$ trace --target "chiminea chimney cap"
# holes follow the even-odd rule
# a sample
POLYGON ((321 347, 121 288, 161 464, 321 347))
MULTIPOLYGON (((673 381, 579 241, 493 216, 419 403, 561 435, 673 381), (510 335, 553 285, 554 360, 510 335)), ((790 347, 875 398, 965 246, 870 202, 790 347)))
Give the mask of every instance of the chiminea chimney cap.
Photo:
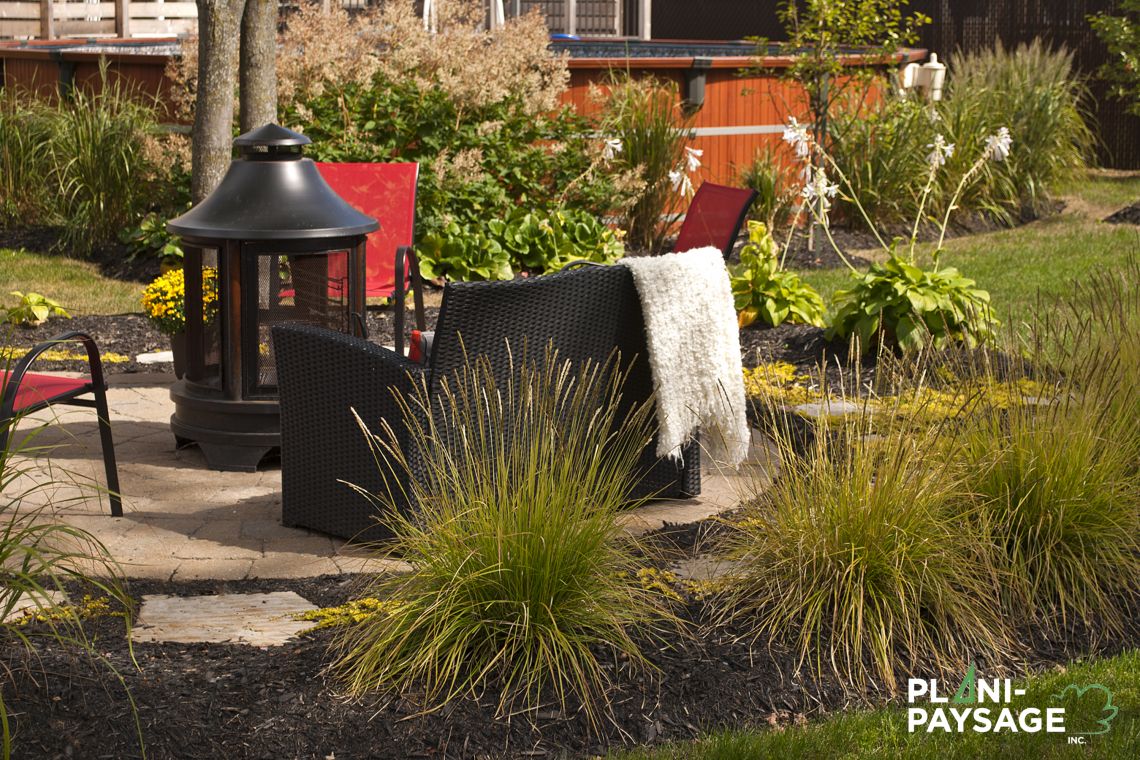
POLYGON ((300 155, 300 146, 310 142, 309 138, 276 125, 269 124, 234 140, 243 149, 240 156, 232 161, 222 180, 210 195, 184 214, 167 222, 167 228, 171 233, 193 240, 289 240, 351 237, 372 232, 380 226, 375 219, 360 212, 338 196, 323 178, 314 162, 300 155))
POLYGON ((311 139, 302 134, 273 123, 269 123, 238 136, 233 142, 234 146, 241 148, 265 146, 265 147, 273 147, 301 146, 311 144, 311 139))

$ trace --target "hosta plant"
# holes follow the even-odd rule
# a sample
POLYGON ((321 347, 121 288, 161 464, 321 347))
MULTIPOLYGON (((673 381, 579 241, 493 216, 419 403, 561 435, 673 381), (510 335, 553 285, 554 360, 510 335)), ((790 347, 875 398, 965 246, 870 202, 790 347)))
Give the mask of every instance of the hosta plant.
POLYGON ((57 302, 39 293, 31 292, 12 291, 10 294, 18 299, 18 305, 5 309, 5 323, 24 326, 36 326, 45 322, 51 317, 71 318, 69 313, 57 302))
POLYGON ((925 269, 910 262, 903 256, 893 254, 886 262, 872 264, 868 272, 857 276, 851 288, 836 292, 834 297, 838 307, 827 330, 827 338, 856 336, 864 351, 869 350, 878 335, 889 345, 896 345, 904 350, 917 350, 928 344, 939 347, 959 339, 971 347, 992 338, 995 322, 990 313, 988 291, 977 288, 974 280, 964 277, 954 267, 925 269))
POLYGON ((749 241, 740 251, 741 263, 730 269, 730 280, 740 327, 746 327, 759 320, 771 326, 777 326, 785 321, 822 326, 826 308, 821 296, 794 273, 783 269, 777 259, 777 247, 766 225, 759 222, 749 221, 749 241))
POLYGON ((804 165, 803 207, 807 208, 855 280, 850 288, 835 293, 838 310, 827 329, 829 338, 858 337, 863 352, 877 342, 908 351, 958 340, 970 345, 991 338, 996 321, 989 310, 989 294, 953 268, 940 268, 939 259, 949 218, 964 190, 989 161, 1001 162, 1009 155, 1012 141, 1009 130, 1003 127, 986 139, 982 153, 960 178, 940 221, 940 233, 929 268, 920 265, 915 252, 919 228, 926 215, 928 201, 939 180, 939 170, 955 152, 955 146, 936 133, 926 157, 928 172, 909 239, 885 242, 852 189, 852 183, 831 156, 811 137, 806 127, 792 119, 783 135, 804 165), (841 186, 828 179, 827 170, 835 171, 848 193, 841 196, 854 205, 889 257, 865 274, 853 267, 832 239, 827 219, 832 200, 840 193, 841 186))
POLYGON ((463 280, 494 280, 511 279, 517 272, 542 273, 556 270, 577 259, 611 264, 624 254, 620 231, 611 230, 590 213, 581 210, 562 208, 548 213, 536 210, 517 209, 502 219, 492 219, 482 224, 462 225, 452 221, 439 233, 425 236, 420 245, 421 269, 427 277, 463 280))

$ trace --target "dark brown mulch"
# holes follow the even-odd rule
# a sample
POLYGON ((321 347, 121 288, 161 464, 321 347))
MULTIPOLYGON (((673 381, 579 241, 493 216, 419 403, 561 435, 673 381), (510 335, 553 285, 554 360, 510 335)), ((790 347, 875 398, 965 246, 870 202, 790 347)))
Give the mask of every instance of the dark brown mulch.
MULTIPOLYGON (((451 758, 588 757, 622 746, 688 739, 715 729, 780 725, 848 707, 852 698, 834 678, 817 679, 798 670, 788 651, 729 626, 704 628, 710 608, 694 603, 677 608, 681 617, 701 632, 691 640, 642 638, 641 644, 657 673, 651 679, 631 673, 626 662, 603 659, 614 683, 612 716, 593 731, 581 711, 561 713, 553 703, 509 719, 495 717, 492 688, 483 699, 457 698, 439 712, 421 716, 411 696, 388 703, 347 700, 326 670, 332 636, 328 631, 315 632, 278 648, 220 644, 134 644, 134 666, 117 617, 90 620, 86 627, 103 662, 93 662, 76 649, 36 638, 33 655, 13 641, 0 642, 0 665, 11 670, 3 695, 14 727, 16 757, 132 758, 141 755, 127 691, 107 666, 114 666, 134 699, 148 758, 451 758)), ((320 606, 342 603, 353 596, 360 579, 344 575, 308 579, 192 582, 131 581, 130 592, 184 595, 292 590, 320 606)), ((1091 652, 1112 656, 1140 643, 1140 626, 1134 625, 1123 638, 1091 646, 1080 630, 1073 641, 1036 641, 1023 660, 1042 669, 1091 652)), ((884 695, 873 691, 863 696, 880 702, 884 695)), ((979 663, 979 669, 993 671, 993 663, 979 663)))
POLYGON ((1140 200, 1133 203, 1118 210, 1104 219, 1105 222, 1115 224, 1125 224, 1140 225, 1140 200))
MULTIPOLYGON (((0 343, 27 348, 66 331, 76 330, 90 333, 104 353, 110 352, 128 356, 130 361, 123 363, 106 362, 104 369, 107 374, 139 372, 172 371, 170 364, 143 365, 134 360, 139 353, 169 349, 169 339, 161 333, 142 315, 94 315, 64 319, 54 318, 35 328, 12 327, 0 343)), ((822 329, 810 326, 786 324, 775 328, 763 326, 745 328, 740 331, 741 349, 745 366, 774 361, 784 361, 794 364, 804 373, 814 370, 821 361, 828 360, 828 373, 838 375, 838 367, 846 365, 847 356, 845 344, 829 344, 824 338, 822 329)), ((391 310, 369 310, 368 319, 370 340, 386 346, 393 343, 393 315, 391 310)), ((42 370, 65 371, 86 371, 85 361, 44 361, 35 365, 42 370)), ((429 307, 424 311, 428 330, 433 327, 438 316, 438 308, 429 307)), ((406 314, 406 332, 412 328, 414 319, 410 309, 406 314)))

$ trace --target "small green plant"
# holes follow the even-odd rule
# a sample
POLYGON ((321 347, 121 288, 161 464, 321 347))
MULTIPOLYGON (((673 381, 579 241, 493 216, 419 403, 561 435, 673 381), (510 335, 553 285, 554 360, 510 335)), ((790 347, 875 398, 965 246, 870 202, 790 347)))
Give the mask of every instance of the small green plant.
POLYGON ((410 439, 401 446, 391 428, 374 440, 379 466, 415 471, 410 484, 420 511, 413 516, 388 509, 394 540, 391 550, 412 566, 410 573, 379 577, 364 595, 401 603, 341 632, 335 668, 353 694, 372 691, 423 698, 425 710, 435 709, 453 698, 492 690, 501 712, 520 702, 529 709, 548 698, 564 707, 579 701, 592 717, 604 703, 609 672, 599 655, 604 651, 641 670, 647 664, 631 632, 654 627, 668 619, 662 595, 646 589, 636 576, 639 565, 618 520, 640 453, 648 440, 647 406, 621 413, 618 395, 622 374, 611 364, 574 369, 549 351, 544 361, 518 361, 508 382, 498 382, 483 357, 446 378, 442 400, 431 400, 423 387, 402 403, 412 423, 410 439))
POLYGON ((838 174, 843 186, 850 189, 852 183, 832 157, 808 134, 807 128, 792 119, 784 133, 784 140, 792 145, 810 175, 802 190, 806 206, 855 280, 851 288, 839 291, 833 296, 838 309, 828 327, 829 339, 857 336, 862 351, 868 351, 876 339, 885 345, 911 350, 930 344, 938 346, 957 339, 970 344, 989 339, 996 322, 988 307, 989 295, 955 269, 938 267, 949 218, 964 190, 989 162, 1001 162, 1009 156, 1012 140, 1006 127, 987 137, 981 154, 961 177, 946 206, 930 270, 916 264, 916 241, 928 202, 939 179, 939 170, 956 151, 955 146, 936 133, 927 155, 927 179, 922 190, 908 244, 899 238, 887 245, 856 196, 847 195, 888 255, 888 260, 863 273, 853 267, 835 243, 829 230, 828 211, 841 186, 831 182, 823 165, 810 169, 814 157, 838 174))
POLYGON ((857 275, 851 288, 834 293, 837 309, 831 320, 826 333, 828 338, 856 336, 863 352, 871 350, 876 339, 909 352, 930 345, 940 349, 953 341, 962 341, 971 346, 992 339, 995 322, 990 313, 989 294, 952 267, 927 269, 915 265, 893 252, 888 261, 872 264, 868 273, 857 275))
POLYGON ((31 292, 12 291, 10 295, 18 298, 18 305, 5 309, 5 323, 23 326, 38 326, 53 317, 70 318, 70 314, 57 302, 39 293, 31 292))
POLYGON ((741 264, 730 267, 730 280, 740 327, 747 327, 759 319, 771 326, 776 326, 786 321, 823 326, 825 307, 821 296, 793 272, 783 269, 777 259, 777 246, 764 223, 749 221, 749 241, 740 251, 741 264))
POLYGON ((123 230, 120 234, 120 241, 128 245, 128 255, 132 260, 141 256, 157 256, 163 265, 172 267, 181 265, 184 255, 179 237, 168 232, 166 228, 167 218, 155 212, 151 212, 144 216, 135 227, 123 230))

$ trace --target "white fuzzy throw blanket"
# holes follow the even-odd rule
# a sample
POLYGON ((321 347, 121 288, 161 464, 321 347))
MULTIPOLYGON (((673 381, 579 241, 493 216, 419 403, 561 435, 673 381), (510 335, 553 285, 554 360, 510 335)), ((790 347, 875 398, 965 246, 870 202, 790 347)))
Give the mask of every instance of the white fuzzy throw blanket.
POLYGON ((659 441, 657 455, 679 458, 683 446, 700 427, 704 449, 714 461, 736 467, 748 453, 750 429, 747 421, 738 328, 729 279, 720 250, 710 247, 659 256, 626 258, 622 261, 631 271, 641 300, 655 391, 659 441))

